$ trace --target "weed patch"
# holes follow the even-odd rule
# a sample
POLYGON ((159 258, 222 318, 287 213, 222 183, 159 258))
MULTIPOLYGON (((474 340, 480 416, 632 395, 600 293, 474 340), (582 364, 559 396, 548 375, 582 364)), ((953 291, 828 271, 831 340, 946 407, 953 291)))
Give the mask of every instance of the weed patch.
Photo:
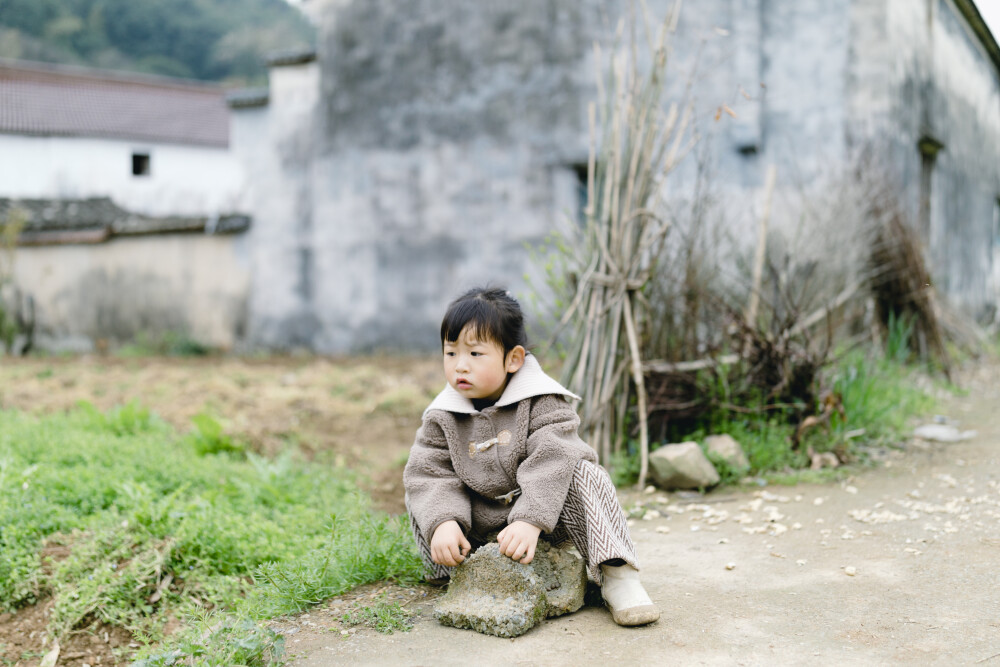
POLYGON ((240 654, 209 660, 207 644, 247 644, 258 656, 275 655, 279 646, 257 630, 254 620, 297 610, 362 583, 389 578, 417 582, 423 571, 402 520, 372 513, 349 473, 341 469, 306 464, 287 454, 271 460, 245 452, 224 437, 218 423, 208 417, 196 422, 194 432, 183 436, 136 403, 102 413, 86 403, 70 413, 39 418, 0 410, 0 608, 10 611, 51 596, 50 632, 56 636, 100 622, 125 628, 151 644, 162 641, 167 618, 190 618, 206 609, 219 610, 211 625, 169 647, 204 664, 268 664, 240 654))
POLYGON ((411 620, 412 613, 404 609, 397 603, 391 603, 384 600, 379 600, 371 605, 364 605, 356 604, 354 608, 344 614, 341 619, 344 624, 353 626, 362 625, 372 628, 383 634, 392 634, 396 631, 409 631, 413 626, 411 620))
MULTIPOLYGON (((841 473, 834 470, 809 471, 808 449, 818 452, 847 452, 852 459, 863 459, 860 450, 865 446, 891 446, 903 440, 913 417, 934 411, 935 401, 925 387, 927 383, 922 367, 905 363, 910 354, 907 339, 912 328, 902 320, 894 322, 884 355, 857 350, 846 354, 822 372, 820 382, 841 398, 845 416, 833 412, 827 424, 808 430, 797 447, 794 443, 795 426, 782 410, 767 410, 760 406, 738 406, 742 411, 716 410, 699 420, 668 431, 669 442, 695 441, 702 443, 707 435, 727 433, 740 443, 750 462, 750 475, 779 484, 836 479, 841 473)), ((639 465, 632 442, 612 459, 612 480, 620 486, 636 482, 639 465)), ((720 458, 709 455, 724 484, 739 482, 748 472, 734 470, 720 458)), ((728 404, 728 397, 723 393, 724 400, 714 401, 720 404, 728 404)), ((726 388, 720 384, 718 391, 725 392, 726 388)))

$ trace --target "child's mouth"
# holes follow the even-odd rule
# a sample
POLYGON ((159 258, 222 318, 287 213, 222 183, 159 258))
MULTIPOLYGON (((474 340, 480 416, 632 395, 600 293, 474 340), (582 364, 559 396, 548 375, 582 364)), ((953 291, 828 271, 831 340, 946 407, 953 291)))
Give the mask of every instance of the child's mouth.
POLYGON ((457 387, 461 389, 467 389, 472 387, 471 383, 465 380, 458 380, 456 383, 457 387))

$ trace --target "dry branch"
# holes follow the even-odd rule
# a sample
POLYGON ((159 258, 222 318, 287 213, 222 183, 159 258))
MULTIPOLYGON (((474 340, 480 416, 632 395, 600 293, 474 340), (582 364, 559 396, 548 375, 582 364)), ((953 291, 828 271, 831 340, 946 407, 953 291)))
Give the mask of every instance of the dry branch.
MULTIPOLYGON (((570 305, 561 316, 557 331, 567 327, 569 341, 563 381, 583 399, 580 409, 583 434, 600 454, 602 463, 609 464, 612 453, 621 450, 626 435, 627 414, 633 398, 636 402, 640 453, 640 486, 645 482, 649 448, 647 417, 648 404, 642 353, 649 311, 640 293, 647 286, 669 230, 669 222, 658 212, 664 177, 692 145, 685 132, 691 117, 690 107, 680 111, 676 104, 664 112, 663 96, 669 37, 679 10, 679 2, 670 16, 660 26, 648 70, 641 73, 635 38, 628 49, 615 46, 606 62, 601 49, 595 45, 596 62, 607 71, 598 75, 598 104, 588 107, 591 141, 588 159, 586 225, 580 234, 565 239, 575 263, 570 273, 579 276, 566 300, 570 305)), ((647 39, 653 38, 646 25, 647 39)))

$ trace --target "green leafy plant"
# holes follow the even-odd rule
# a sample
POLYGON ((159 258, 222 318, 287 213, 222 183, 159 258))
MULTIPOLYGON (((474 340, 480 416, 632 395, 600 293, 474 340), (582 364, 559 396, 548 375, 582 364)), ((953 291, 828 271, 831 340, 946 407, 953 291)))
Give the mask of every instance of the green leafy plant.
POLYGON ((191 420, 194 427, 188 437, 191 444, 198 455, 203 456, 220 453, 241 455, 245 453, 245 445, 224 432, 224 427, 218 420, 206 413, 202 412, 194 416, 191 420))

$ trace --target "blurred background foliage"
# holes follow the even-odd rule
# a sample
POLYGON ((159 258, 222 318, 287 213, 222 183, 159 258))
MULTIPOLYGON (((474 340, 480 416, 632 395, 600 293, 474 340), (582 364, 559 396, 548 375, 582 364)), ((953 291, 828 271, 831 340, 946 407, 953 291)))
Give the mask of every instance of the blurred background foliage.
POLYGON ((222 82, 234 85, 249 85, 263 82, 266 76, 265 59, 268 53, 281 49, 311 46, 314 40, 314 31, 302 13, 282 0, 84 0, 0 0, 0 57, 79 65, 222 82))

